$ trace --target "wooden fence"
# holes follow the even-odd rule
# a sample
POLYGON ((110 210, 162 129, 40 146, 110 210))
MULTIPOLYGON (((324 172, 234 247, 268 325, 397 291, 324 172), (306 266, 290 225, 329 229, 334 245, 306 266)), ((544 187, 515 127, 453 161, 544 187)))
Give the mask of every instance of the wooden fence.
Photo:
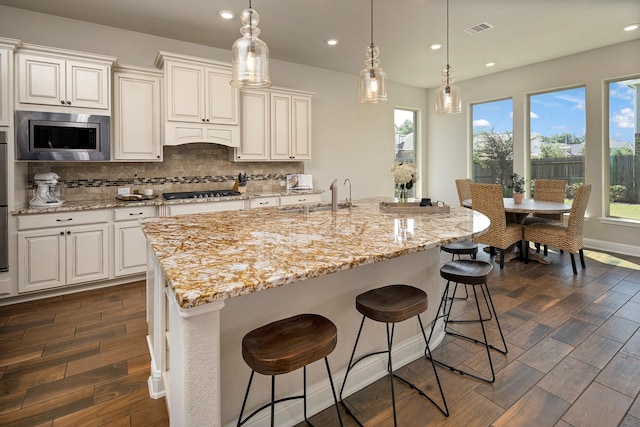
MULTIPOLYGON (((561 179, 566 180, 568 184, 579 184, 585 182, 584 163, 584 156, 573 156, 575 157, 534 159, 531 160, 531 179, 561 179)), ((627 188, 625 196, 619 201, 629 203, 640 203, 640 156, 629 155, 631 156, 610 156, 610 185, 621 185, 627 188)), ((475 162, 473 168, 474 182, 489 183, 495 183, 500 181, 497 170, 483 168, 475 162)), ((506 180, 512 173, 512 166, 504 174, 506 180)))

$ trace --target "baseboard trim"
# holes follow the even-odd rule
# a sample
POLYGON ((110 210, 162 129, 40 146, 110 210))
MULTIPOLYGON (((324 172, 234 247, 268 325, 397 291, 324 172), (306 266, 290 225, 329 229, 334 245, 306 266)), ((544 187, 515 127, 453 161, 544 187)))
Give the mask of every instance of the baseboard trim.
POLYGON ((640 258, 640 246, 636 245, 632 245, 608 241, 604 241, 595 239, 584 238, 584 245, 586 249, 592 249, 615 253, 624 255, 639 256, 640 258))

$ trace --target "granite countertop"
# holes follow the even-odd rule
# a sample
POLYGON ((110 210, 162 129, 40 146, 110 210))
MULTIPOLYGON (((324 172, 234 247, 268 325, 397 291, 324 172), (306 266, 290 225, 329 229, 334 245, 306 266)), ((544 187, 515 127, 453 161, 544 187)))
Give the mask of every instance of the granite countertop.
POLYGON ((142 220, 142 228, 181 307, 188 308, 223 299, 234 297, 412 253, 482 234, 488 229, 490 222, 486 216, 466 208, 451 207, 451 213, 425 214, 397 214, 380 212, 379 201, 392 201, 383 197, 357 201, 352 209, 303 213, 301 209, 273 208, 186 215, 142 220))
POLYGON ((323 190, 297 190, 296 192, 288 191, 268 193, 247 193, 237 196, 218 197, 191 199, 165 200, 161 195, 150 200, 130 201, 122 201, 115 198, 81 201, 65 202, 63 205, 54 207, 32 207, 26 206, 10 212, 14 215, 50 213, 114 208, 140 206, 153 206, 183 204, 220 202, 222 201, 243 200, 257 198, 287 196, 305 194, 321 194, 323 190))

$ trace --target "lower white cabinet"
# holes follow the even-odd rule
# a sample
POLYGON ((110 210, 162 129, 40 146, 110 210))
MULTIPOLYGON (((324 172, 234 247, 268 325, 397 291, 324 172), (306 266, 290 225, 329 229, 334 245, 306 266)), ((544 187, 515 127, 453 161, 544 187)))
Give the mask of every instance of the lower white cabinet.
POLYGON ((109 279, 109 242, 108 211, 85 212, 33 215, 18 218, 18 290, 21 293, 109 279))
POLYGON ((18 257, 20 261, 19 272, 19 292, 27 292, 106 279, 109 275, 108 268, 109 252, 108 224, 87 225, 18 232, 18 257))
POLYGON ((169 205, 166 206, 167 210, 167 215, 170 216, 184 214, 189 214, 213 212, 232 210, 242 210, 244 207, 244 200, 233 200, 231 201, 223 201, 207 203, 206 202, 169 205))
POLYGON ((312 204, 321 203, 322 199, 321 198, 321 194, 311 194, 305 193, 307 194, 298 194, 294 195, 280 196, 280 206, 296 205, 305 204, 312 204))
POLYGON ((147 246, 145 237, 139 222, 140 219, 152 217, 156 216, 156 208, 153 206, 141 206, 139 207, 134 207, 114 209, 114 222, 113 226, 114 246, 114 276, 117 277, 135 274, 144 273, 146 269, 147 256, 146 252, 147 246))

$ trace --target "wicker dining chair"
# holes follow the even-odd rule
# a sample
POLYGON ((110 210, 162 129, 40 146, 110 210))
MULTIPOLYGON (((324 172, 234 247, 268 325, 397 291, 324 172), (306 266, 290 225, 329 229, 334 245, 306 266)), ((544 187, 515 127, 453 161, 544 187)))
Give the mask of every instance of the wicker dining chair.
POLYGON ((525 251, 528 246, 528 242, 533 242, 551 246, 566 251, 570 254, 574 276, 577 274, 575 259, 574 254, 579 252, 582 269, 586 268, 583 251, 583 241, 584 217, 589 198, 591 191, 591 184, 578 187, 569 216, 568 225, 555 224, 535 223, 524 227, 525 251))
MULTIPOLYGON (((452 261, 457 254, 459 259, 461 255, 468 255, 473 259, 475 259, 478 251, 478 244, 470 240, 462 240, 464 241, 455 242, 441 246, 441 251, 452 254, 452 261)), ((456 179, 455 182, 459 200, 460 206, 464 207, 463 205, 463 201, 472 197, 471 192, 472 179, 456 179)))
MULTIPOLYGON (((537 200, 564 203, 565 195, 567 183, 565 180, 536 179, 534 182, 533 200, 537 200)), ((525 225, 530 225, 536 223, 545 223, 562 222, 563 218, 563 213, 549 214, 536 213, 526 218, 523 223, 525 225)), ((548 246, 544 245, 544 255, 546 256, 548 252, 548 246)), ((536 242, 536 252, 540 252, 540 244, 536 242)))
POLYGON ((504 269, 505 250, 514 244, 519 244, 522 251, 523 227, 521 224, 507 223, 502 195, 502 187, 498 184, 471 184, 473 210, 477 211, 487 216, 491 222, 489 229, 485 234, 474 238, 474 242, 489 245, 491 249, 491 254, 494 254, 496 248, 501 250, 500 269, 504 269))

